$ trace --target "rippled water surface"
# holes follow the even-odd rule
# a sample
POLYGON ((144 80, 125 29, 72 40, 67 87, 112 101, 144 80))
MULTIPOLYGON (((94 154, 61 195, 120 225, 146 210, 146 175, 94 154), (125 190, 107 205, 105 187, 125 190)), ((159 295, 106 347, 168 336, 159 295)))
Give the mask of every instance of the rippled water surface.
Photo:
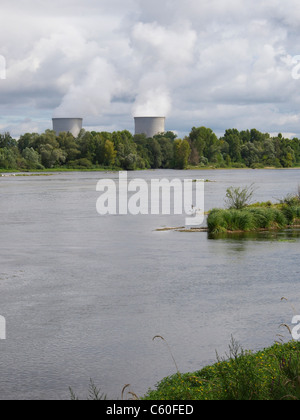
MULTIPOLYGON (((69 399, 69 385, 81 397, 86 397, 90 377, 111 398, 120 398, 123 386, 131 383, 131 390, 140 396, 162 378, 175 372, 175 367, 165 343, 151 340, 157 334, 166 337, 180 371, 194 371, 215 360, 215 350, 221 355, 225 353, 232 334, 245 348, 255 350, 273 344, 278 333, 286 333, 278 326, 283 322, 290 324, 293 316, 292 304, 300 314, 299 231, 240 235, 211 240, 206 233, 156 232, 156 228, 184 226, 184 216, 99 216, 96 211, 96 183, 101 178, 118 178, 118 174, 92 173, 58 173, 47 177, 16 177, 0 178, 0 214, 1 218, 0 265, 0 313, 7 320, 7 341, 0 341, 0 399, 69 399), (284 295, 289 302, 280 300, 284 295)), ((224 205, 226 187, 256 184, 255 201, 275 200, 296 191, 300 180, 300 170, 232 170, 226 171, 148 171, 129 174, 129 178, 204 178, 213 181, 205 184, 206 210, 224 205)))

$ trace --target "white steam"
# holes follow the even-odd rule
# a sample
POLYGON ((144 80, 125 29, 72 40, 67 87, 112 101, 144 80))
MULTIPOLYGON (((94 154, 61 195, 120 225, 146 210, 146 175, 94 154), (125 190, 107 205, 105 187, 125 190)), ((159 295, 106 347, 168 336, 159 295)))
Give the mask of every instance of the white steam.
POLYGON ((181 83, 181 78, 186 74, 188 67, 192 62, 197 36, 196 32, 191 30, 188 23, 183 23, 180 32, 174 27, 167 28, 154 23, 146 24, 139 22, 134 24, 127 40, 123 42, 123 53, 118 50, 116 58, 108 54, 99 55, 91 60, 91 56, 86 63, 86 71, 78 78, 71 83, 59 106, 54 113, 54 117, 99 116, 112 111, 116 107, 113 103, 116 98, 124 96, 136 97, 132 108, 127 110, 135 116, 168 116, 172 109, 172 93, 177 84, 181 83), (126 78, 123 76, 126 71, 126 78))
POLYGON ((81 80, 75 84, 71 85, 68 92, 63 98, 61 105, 54 111, 54 117, 84 117, 101 115, 109 110, 110 104, 114 95, 118 94, 118 92, 122 90, 122 83, 118 78, 115 68, 100 57, 96 57, 88 66, 87 72, 81 80))
POLYGON ((186 68, 192 61, 197 35, 194 31, 190 30, 189 25, 183 25, 180 32, 176 29, 163 27, 155 23, 146 24, 139 22, 133 27, 131 42, 137 54, 141 57, 141 61, 145 72, 140 78, 138 86, 138 92, 135 103, 133 107, 133 113, 137 116, 168 116, 172 109, 172 91, 177 84, 180 84, 180 77, 184 73, 186 68))
POLYGON ((142 78, 139 84, 138 91, 139 92, 136 98, 133 108, 133 116, 143 116, 147 117, 156 116, 168 116, 171 110, 172 103, 171 102, 171 96, 166 83, 163 73, 150 73, 142 78))

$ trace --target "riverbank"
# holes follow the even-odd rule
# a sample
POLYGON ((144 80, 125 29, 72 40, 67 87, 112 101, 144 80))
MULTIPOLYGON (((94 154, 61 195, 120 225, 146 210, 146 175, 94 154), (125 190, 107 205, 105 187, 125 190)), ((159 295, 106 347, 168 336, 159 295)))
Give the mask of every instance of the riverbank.
POLYGON ((185 169, 188 170, 295 170, 300 169, 300 166, 286 167, 279 167, 271 166, 252 168, 247 166, 235 167, 226 167, 206 166, 189 166, 185 169))
POLYGON ((46 176, 51 176, 54 174, 42 173, 34 173, 36 174, 28 173, 29 174, 23 173, 7 173, 5 174, 0 174, 0 177, 32 177, 41 176, 48 177, 46 176))
MULTIPOLYGON (((45 173, 80 172, 116 172, 123 171, 123 169, 118 167, 104 167, 82 168, 77 168, 55 167, 57 168, 39 169, 22 170, 10 169, 0 169, 0 176, 4 174, 16 174, 39 173, 45 173)), ((189 171, 210 171, 208 170, 219 171, 224 170, 228 171, 232 170, 236 171, 241 170, 243 171, 252 169, 253 170, 299 170, 300 166, 286 168, 270 167, 270 166, 259 168, 240 167, 236 168, 230 167, 225 167, 203 166, 188 166, 187 168, 182 170, 182 172, 189 171)), ((154 171, 157 169, 142 169, 138 168, 134 171, 154 171)), ((205 182, 214 182, 216 181, 205 180, 205 182)))
POLYGON ((8 170, 0 169, 0 176, 4 174, 27 174, 31 173, 33 174, 54 173, 61 173, 68 172, 72 173, 77 172, 117 172, 123 170, 119 168, 115 168, 99 167, 90 169, 84 168, 76 168, 78 169, 72 168, 73 169, 63 167, 59 167, 59 168, 42 169, 34 170, 26 170, 26 171, 11 169, 8 170))
POLYGON ((141 399, 148 400, 234 400, 300 400, 300 342, 292 341, 284 344, 276 343, 271 347, 255 353, 241 349, 233 339, 229 349, 229 354, 226 361, 217 357, 217 362, 198 371, 184 374, 178 373, 170 377, 164 378, 157 386, 155 390, 151 390, 141 399))

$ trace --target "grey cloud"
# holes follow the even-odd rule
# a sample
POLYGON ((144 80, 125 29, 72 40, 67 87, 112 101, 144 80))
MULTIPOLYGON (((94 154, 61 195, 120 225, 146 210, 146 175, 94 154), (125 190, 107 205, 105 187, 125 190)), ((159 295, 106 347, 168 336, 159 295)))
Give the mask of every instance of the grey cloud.
MULTIPOLYGON (((300 6, 296 0, 270 0, 247 2, 243 0, 175 0, 162 2, 157 0, 101 0, 73 1, 65 0, 48 2, 3 0, 1 4, 0 31, 0 53, 7 58, 7 80, 0 84, 0 113, 7 116, 7 127, 11 127, 12 117, 23 115, 23 122, 29 116, 31 123, 17 124, 20 129, 34 125, 44 128, 47 115, 50 121, 53 113, 81 113, 90 127, 130 128, 134 113, 165 113, 168 117, 168 128, 185 135, 193 125, 206 125, 217 131, 235 126, 241 129, 256 127, 262 131, 283 131, 300 135, 298 117, 300 81, 292 78, 292 56, 300 54, 299 41, 300 6)), ((0 126, 5 130, 5 121, 0 126)))

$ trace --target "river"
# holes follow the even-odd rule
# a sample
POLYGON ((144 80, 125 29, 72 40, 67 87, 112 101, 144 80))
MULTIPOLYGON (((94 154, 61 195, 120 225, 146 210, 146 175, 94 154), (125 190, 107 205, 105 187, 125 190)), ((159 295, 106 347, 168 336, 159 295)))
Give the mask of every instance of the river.
MULTIPOLYGON (((70 386, 80 398, 86 398, 90 377, 109 398, 120 398, 123 385, 131 384, 130 391, 142 395, 164 377, 175 373, 176 369, 167 346, 162 340, 151 340, 156 335, 164 336, 171 350, 181 372, 195 371, 216 360, 216 351, 222 356, 227 350, 232 335, 246 349, 257 350, 273 344, 280 334, 288 338, 285 328, 278 328, 282 322, 290 325, 294 314, 292 306, 300 313, 299 231, 210 239, 206 233, 156 232, 156 228, 184 226, 184 217, 179 215, 100 216, 96 211, 97 192, 96 185, 100 178, 118 179, 118 173, 54 173, 49 176, 7 177, 0 178, 1 241, 0 246, 0 314, 6 318, 8 337, 0 342, 0 399, 68 399, 70 386)), ((153 178, 203 178, 214 182, 205 183, 205 210, 223 206, 227 187, 255 184, 255 201, 276 201, 297 190, 300 179, 300 170, 286 170, 147 171, 129 173, 130 180, 137 177, 149 181, 153 178)))

